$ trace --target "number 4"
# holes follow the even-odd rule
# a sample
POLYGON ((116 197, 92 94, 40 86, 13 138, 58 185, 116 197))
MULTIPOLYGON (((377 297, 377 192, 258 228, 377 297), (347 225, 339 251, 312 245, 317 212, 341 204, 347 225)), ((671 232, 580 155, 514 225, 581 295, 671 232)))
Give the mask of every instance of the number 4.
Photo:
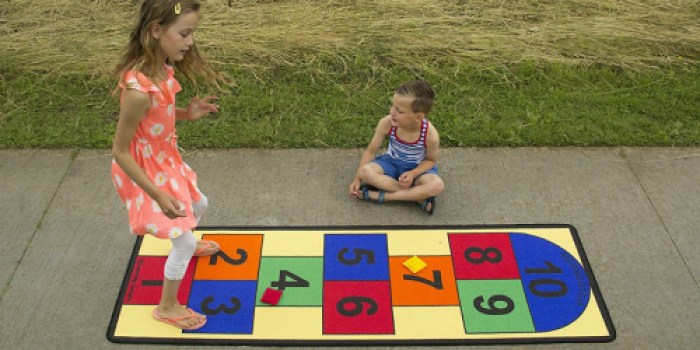
POLYGON ((271 282, 271 287, 276 287, 282 291, 287 287, 309 287, 309 281, 305 280, 297 275, 287 270, 280 270, 278 281, 271 282), (287 278, 294 280, 288 283, 287 278))

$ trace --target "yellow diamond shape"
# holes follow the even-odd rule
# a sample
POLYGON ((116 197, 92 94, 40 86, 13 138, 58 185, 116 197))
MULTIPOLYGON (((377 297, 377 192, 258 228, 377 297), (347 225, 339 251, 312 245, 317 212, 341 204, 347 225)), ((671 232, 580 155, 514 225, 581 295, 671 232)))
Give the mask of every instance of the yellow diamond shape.
POLYGON ((420 271, 428 265, 422 260, 416 256, 414 254, 414 256, 403 262, 403 265, 407 267, 412 273, 416 273, 420 271))

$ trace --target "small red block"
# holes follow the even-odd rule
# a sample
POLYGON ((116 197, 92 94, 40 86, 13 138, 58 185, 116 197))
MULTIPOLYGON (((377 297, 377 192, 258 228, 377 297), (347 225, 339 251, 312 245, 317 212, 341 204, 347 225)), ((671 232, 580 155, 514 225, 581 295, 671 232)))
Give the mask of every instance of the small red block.
POLYGON ((283 292, 282 291, 271 288, 268 287, 265 291, 261 299, 261 302, 268 303, 266 304, 277 305, 278 304, 283 292))

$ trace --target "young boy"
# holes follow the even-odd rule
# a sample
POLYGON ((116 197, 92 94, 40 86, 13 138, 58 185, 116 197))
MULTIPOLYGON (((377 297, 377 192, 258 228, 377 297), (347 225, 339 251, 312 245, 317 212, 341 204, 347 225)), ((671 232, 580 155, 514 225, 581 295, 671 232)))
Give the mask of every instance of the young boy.
POLYGON ((392 99, 391 113, 380 120, 373 136, 360 161, 356 176, 349 188, 349 194, 353 197, 379 203, 387 201, 415 201, 427 213, 432 215, 435 209, 435 196, 443 191, 444 183, 437 173, 437 163, 439 147, 439 133, 426 117, 434 102, 435 95, 429 83, 421 79, 405 83, 396 89, 392 99), (390 137, 386 154, 375 157, 386 136, 390 137))

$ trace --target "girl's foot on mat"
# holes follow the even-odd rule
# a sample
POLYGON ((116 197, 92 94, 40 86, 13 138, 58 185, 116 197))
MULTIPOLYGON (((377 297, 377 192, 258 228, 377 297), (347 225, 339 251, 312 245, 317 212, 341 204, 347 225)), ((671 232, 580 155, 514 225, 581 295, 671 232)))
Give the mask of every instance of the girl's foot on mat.
POLYGON ((191 330, 199 329, 206 324, 206 317, 193 311, 192 309, 181 306, 171 309, 173 310, 159 310, 159 306, 154 308, 152 314, 153 318, 159 321, 171 325, 180 329, 191 330))
POLYGON ((220 247, 218 243, 213 241, 203 240, 198 240, 196 248, 194 255, 198 257, 203 256, 210 256, 216 254, 220 251, 220 247))

